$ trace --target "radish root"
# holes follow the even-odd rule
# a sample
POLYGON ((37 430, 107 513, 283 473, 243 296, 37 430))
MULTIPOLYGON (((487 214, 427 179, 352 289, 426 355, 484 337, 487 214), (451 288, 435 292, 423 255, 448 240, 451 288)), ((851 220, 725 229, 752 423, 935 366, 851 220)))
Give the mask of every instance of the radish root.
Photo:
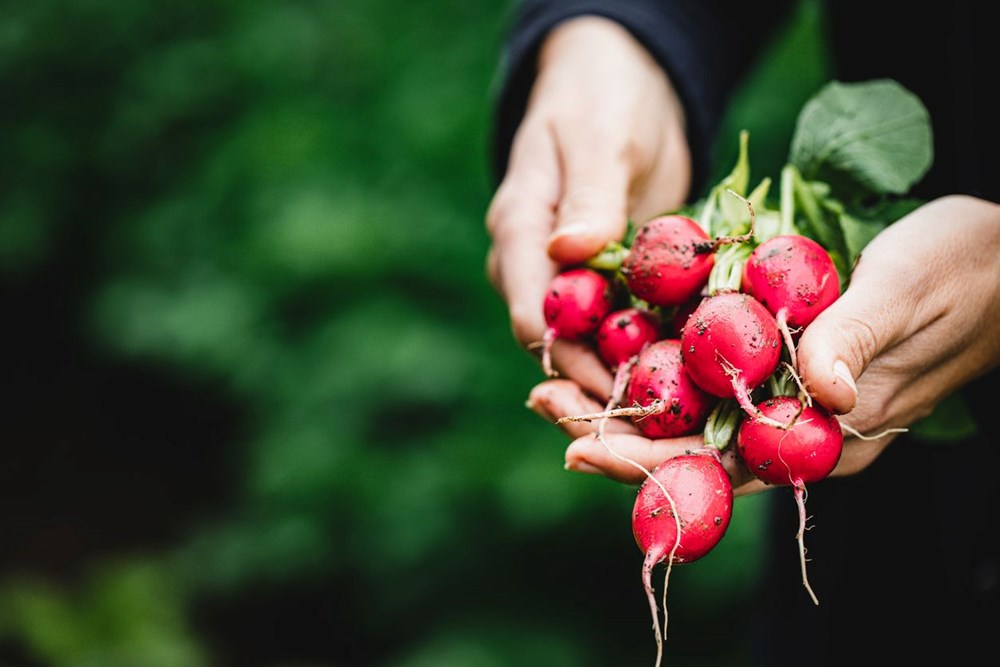
POLYGON ((605 437, 605 426, 609 418, 619 416, 637 416, 642 417, 663 412, 667 402, 659 399, 646 408, 638 407, 613 409, 620 401, 626 385, 624 380, 637 360, 638 356, 634 356, 617 368, 612 394, 603 412, 561 418, 555 423, 560 424, 570 421, 585 421, 600 420, 595 435, 607 453, 616 459, 639 470, 660 489, 668 503, 676 525, 676 538, 667 558, 666 572, 664 577, 662 605, 663 613, 663 624, 661 628, 657 606, 651 581, 652 571, 657 563, 657 554, 651 551, 645 556, 642 571, 642 580, 649 604, 657 650, 655 666, 659 667, 662 663, 663 647, 666 637, 668 623, 667 594, 669 579, 676 551, 680 544, 681 528, 679 513, 672 497, 663 484, 642 464, 621 454, 611 447, 605 437))
MULTIPOLYGON (((580 415, 565 416, 557 420, 555 424, 562 424, 568 422, 603 420, 612 417, 635 417, 640 419, 645 417, 662 413, 668 409, 668 404, 664 399, 656 399, 647 406, 635 406, 611 409, 606 409, 605 411, 580 415)), ((674 400, 669 405, 672 405, 677 402, 674 400)))
POLYGON ((676 551, 680 544, 681 530, 680 518, 674 500, 663 484, 645 467, 636 461, 619 453, 612 448, 606 440, 603 433, 603 429, 599 427, 595 435, 607 452, 615 458, 638 469, 650 480, 658 486, 669 504, 671 513, 674 518, 676 526, 676 538, 667 559, 667 563, 663 586, 663 625, 661 630, 658 611, 651 582, 652 571, 657 563, 657 554, 652 551, 648 552, 644 560, 642 571, 642 580, 647 596, 653 621, 654 634, 657 647, 656 667, 660 666, 662 661, 663 645, 666 639, 668 621, 667 594, 669 579, 676 551))
POLYGON ((868 436, 861 433, 846 424, 841 423, 842 430, 857 438, 868 441, 876 440, 893 433, 904 433, 909 430, 906 428, 889 428, 875 435, 868 436))
POLYGON ((807 518, 805 506, 807 495, 806 486, 798 479, 793 487, 799 514, 799 528, 796 537, 798 543, 800 554, 800 563, 802 579, 803 584, 815 605, 819 606, 819 601, 810 584, 808 579, 806 566, 807 560, 806 555, 807 551, 804 544, 804 535, 806 528, 807 518))

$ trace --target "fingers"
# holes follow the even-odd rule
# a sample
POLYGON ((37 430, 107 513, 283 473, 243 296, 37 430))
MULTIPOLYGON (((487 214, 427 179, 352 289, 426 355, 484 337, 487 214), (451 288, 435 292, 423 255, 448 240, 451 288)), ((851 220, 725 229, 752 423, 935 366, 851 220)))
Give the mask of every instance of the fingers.
POLYGON ((576 438, 568 447, 565 454, 566 468, 570 470, 599 474, 624 483, 637 484, 647 478, 643 469, 650 471, 664 461, 704 445, 701 434, 666 440, 651 440, 635 433, 607 433, 603 443, 592 433, 576 438))
MULTIPOLYGON (((603 442, 596 436, 598 421, 568 421, 559 425, 573 440, 565 452, 565 467, 572 471, 601 475, 627 484, 638 484, 646 479, 646 474, 665 460, 703 446, 704 439, 701 433, 674 439, 651 440, 644 437, 632 423, 622 418, 610 418, 606 423, 603 442)), ((605 411, 606 406, 587 394, 575 382, 561 379, 545 381, 535 386, 529 394, 527 405, 543 418, 553 423, 566 416, 595 414, 605 411)), ((721 455, 722 462, 730 476, 736 496, 757 493, 771 487, 753 477, 736 455, 735 447, 729 447, 721 455)))
POLYGON ((556 261, 565 264, 580 263, 597 254, 610 242, 623 239, 626 228, 630 173, 630 166, 625 162, 623 152, 619 149, 621 138, 594 139, 592 132, 589 140, 570 142, 563 146, 565 163, 565 189, 558 209, 555 228, 547 243, 548 254, 556 261))
MULTIPOLYGON (((575 341, 555 340, 552 349, 552 359, 553 365, 559 376, 571 379, 589 394, 604 399, 610 397, 613 385, 613 376, 607 369, 604 363, 590 344, 575 341)), ((568 412, 563 414, 572 414, 568 412)))
POLYGON ((903 337, 913 315, 899 306, 899 294, 890 295, 885 292, 886 280, 872 279, 859 274, 842 296, 825 310, 805 329, 797 346, 799 369, 807 389, 816 401, 836 414, 844 414, 853 410, 858 400, 857 380, 875 357, 903 337))
MULTIPOLYGON (((548 421, 554 423, 563 417, 599 413, 605 410, 606 405, 599 402, 589 395, 575 382, 563 379, 545 380, 530 391, 527 406, 548 421)), ((598 426, 597 420, 590 421, 570 421, 559 425, 572 439, 595 433, 598 426)), ((619 432, 637 433, 636 429, 626 420, 619 418, 611 418, 606 423, 606 431, 610 433, 619 432)))
POLYGON ((541 339, 545 326, 542 307, 545 291, 558 267, 546 253, 546 244, 554 223, 554 211, 559 189, 558 167, 551 138, 545 130, 534 124, 525 124, 518 132, 512 150, 509 168, 490 205, 486 220, 493 244, 489 254, 488 269, 490 280, 508 305, 514 337, 524 346, 541 339))
POLYGON ((969 238, 988 248, 997 235, 982 236, 959 233, 941 222, 969 225, 968 230, 998 229, 996 211, 968 197, 949 197, 930 202, 890 225, 868 244, 853 271, 848 289, 804 331, 798 348, 802 374, 812 395, 824 406, 842 415, 852 409, 858 397, 854 384, 876 357, 901 374, 908 374, 913 381, 926 380, 928 367, 950 360, 965 345, 955 345, 955 335, 970 329, 966 324, 990 320, 978 316, 990 298, 968 307, 977 315, 951 327, 938 323, 955 310, 954 303, 968 304, 992 291, 976 288, 971 279, 984 273, 973 268, 968 251, 969 238))

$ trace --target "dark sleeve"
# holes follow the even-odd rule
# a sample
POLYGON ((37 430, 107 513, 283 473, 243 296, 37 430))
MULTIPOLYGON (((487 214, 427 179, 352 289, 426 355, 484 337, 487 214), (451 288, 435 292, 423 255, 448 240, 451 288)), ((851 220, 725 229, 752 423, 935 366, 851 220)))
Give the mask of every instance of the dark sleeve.
POLYGON ((667 72, 681 99, 688 123, 688 138, 693 158, 693 193, 700 190, 709 174, 713 140, 731 93, 775 28, 783 23, 795 0, 770 0, 762 2, 725 2, 721 0, 631 0, 612 2, 605 0, 525 0, 519 4, 514 14, 501 61, 501 84, 497 93, 493 132, 492 159, 493 174, 497 184, 506 170, 509 150, 535 78, 537 54, 544 37, 557 24, 569 18, 582 15, 597 15, 615 20, 628 30, 644 45, 667 72))

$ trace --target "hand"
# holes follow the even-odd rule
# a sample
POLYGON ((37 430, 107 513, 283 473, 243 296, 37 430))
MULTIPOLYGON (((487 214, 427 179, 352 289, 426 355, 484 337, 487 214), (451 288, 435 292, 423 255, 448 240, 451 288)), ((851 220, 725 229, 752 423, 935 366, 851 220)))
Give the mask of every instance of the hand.
MULTIPOLYGON (((932 201, 890 226, 866 247, 845 293, 804 330, 797 348, 801 374, 813 399, 841 416, 841 421, 865 436, 879 435, 889 429, 906 428, 927 415, 946 396, 1000 364, 1000 337, 995 333, 1000 325, 1000 205, 964 196, 951 196, 932 201)), ((594 436, 596 422, 567 422, 563 428, 574 439, 566 451, 567 468, 603 475, 626 483, 641 483, 644 473, 610 454, 594 436)), ((701 443, 701 434, 669 440, 646 440, 625 419, 610 420, 606 440, 612 450, 649 468, 701 443)), ((546 419, 601 411, 604 407, 571 382, 550 379, 534 388, 528 403, 546 419)), ((896 436, 891 433, 876 439, 846 438, 843 455, 832 476, 853 475, 870 465, 896 436)), ((736 496, 766 489, 729 453, 724 462, 733 477, 736 496)))
MULTIPOLYGON (((691 168, 681 105, 662 68, 624 28, 610 20, 591 16, 572 19, 553 29, 540 51, 537 76, 524 118, 513 141, 508 168, 487 212, 487 225, 493 241, 487 267, 491 281, 508 304, 514 337, 529 350, 541 340, 545 327, 542 305, 547 284, 561 266, 582 262, 600 251, 610 241, 623 239, 628 219, 640 221, 683 204, 690 188, 691 168)), ((558 340, 552 349, 553 365, 560 375, 574 380, 595 396, 609 396, 613 378, 600 360, 586 345, 558 340)))
MULTIPOLYGON (((931 201, 887 228, 865 248, 845 293, 806 328, 797 347, 801 372, 809 391, 819 403, 844 416, 842 421, 864 435, 876 435, 889 428, 907 427, 931 413, 934 407, 951 393, 997 366, 1000 356, 1000 246, 1000 205, 966 196, 951 196, 931 201), (857 378, 855 391, 850 378, 857 378)), ((895 436, 872 440, 849 439, 834 476, 855 474, 870 465, 895 436)))

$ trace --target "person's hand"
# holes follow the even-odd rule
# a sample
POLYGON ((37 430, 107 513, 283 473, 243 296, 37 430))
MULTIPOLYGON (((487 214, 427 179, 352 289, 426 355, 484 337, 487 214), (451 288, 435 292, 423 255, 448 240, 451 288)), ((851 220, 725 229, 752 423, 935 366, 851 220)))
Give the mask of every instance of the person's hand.
MULTIPOLYGON (((797 347, 800 372, 813 399, 841 416, 841 421, 867 438, 846 437, 843 455, 832 476, 852 475, 870 466, 897 434, 892 432, 875 439, 866 439, 893 429, 907 428, 928 414, 948 395, 999 365, 1000 356, 1000 205, 964 196, 950 196, 930 202, 887 228, 865 248, 844 294, 803 331, 797 347)), ((600 474, 628 483, 640 483, 644 473, 610 454, 594 436, 595 422, 567 422, 563 427, 573 439, 565 454, 568 469, 600 474)), ((605 441, 619 454, 650 468, 701 443, 701 435, 669 440, 648 440, 622 418, 610 420, 605 441)), ((547 420, 602 411, 603 406, 571 382, 552 379, 535 386, 528 403, 547 420)), ((734 491, 738 496, 768 488, 752 478, 731 453, 725 462, 734 480, 734 491)))
MULTIPOLYGON (((542 304, 549 281, 561 267, 581 262, 601 251, 609 241, 622 240, 629 219, 640 221, 683 204, 691 185, 691 168, 681 105, 662 68, 624 28, 609 20, 593 16, 572 19, 554 28, 540 50, 537 75, 525 115, 512 144, 508 169, 492 200, 486 217, 493 244, 486 264, 491 281, 507 303, 514 335, 525 348, 532 349, 541 341, 545 327, 542 304)), ((598 357, 584 344, 557 340, 552 350, 553 366, 560 376, 574 380, 594 396, 609 396, 613 379, 598 357)))

